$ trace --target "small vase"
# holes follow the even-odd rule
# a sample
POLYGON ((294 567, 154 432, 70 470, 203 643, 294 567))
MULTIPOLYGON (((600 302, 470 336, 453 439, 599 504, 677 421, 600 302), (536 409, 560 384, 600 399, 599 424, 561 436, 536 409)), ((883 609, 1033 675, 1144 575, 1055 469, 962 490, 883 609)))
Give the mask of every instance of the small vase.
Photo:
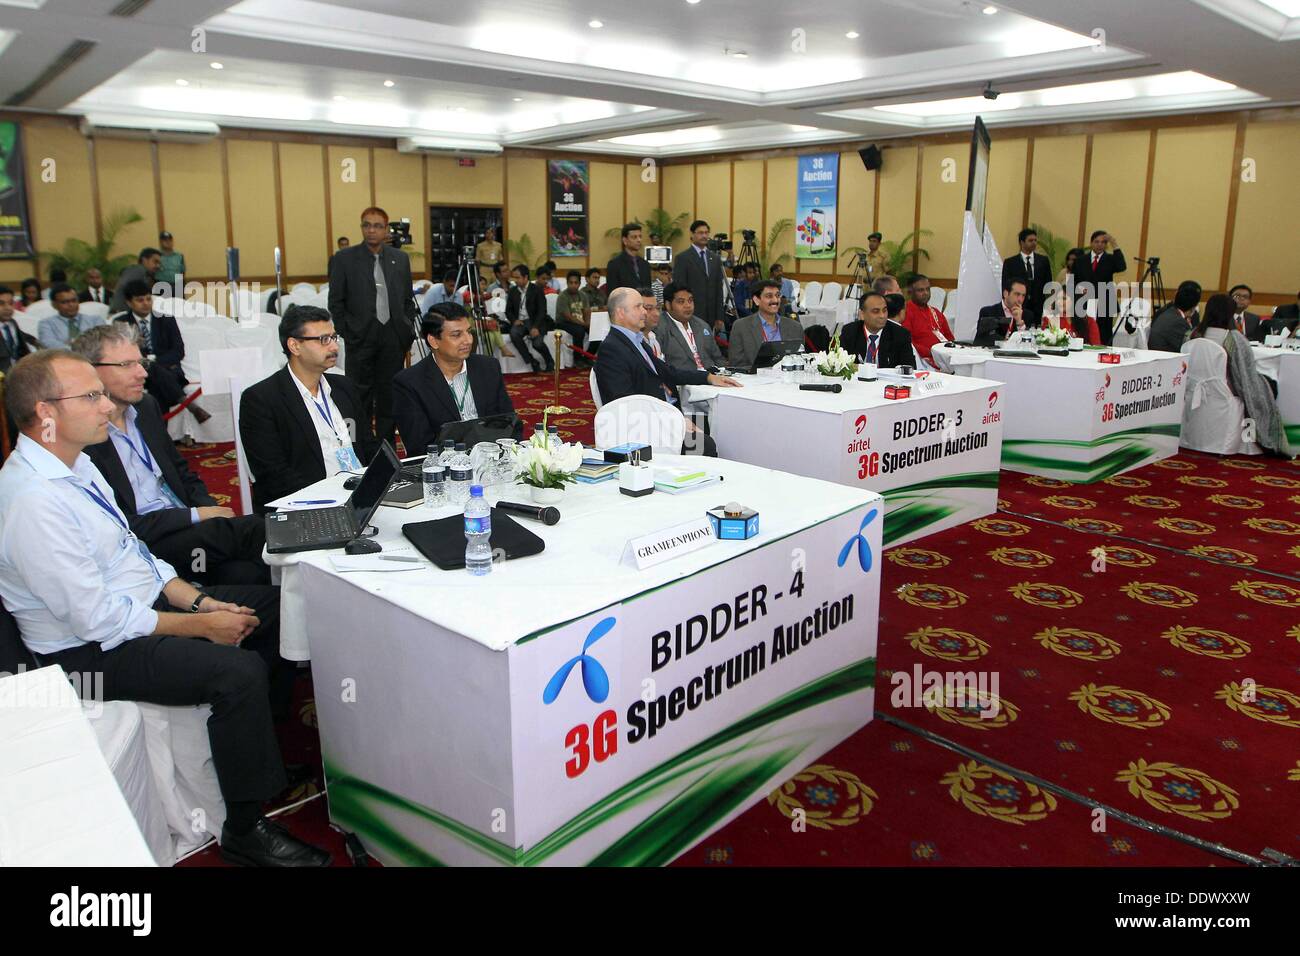
POLYGON ((563 500, 564 492, 564 488, 540 488, 530 486, 531 496, 534 503, 545 506, 552 506, 558 504, 563 500))

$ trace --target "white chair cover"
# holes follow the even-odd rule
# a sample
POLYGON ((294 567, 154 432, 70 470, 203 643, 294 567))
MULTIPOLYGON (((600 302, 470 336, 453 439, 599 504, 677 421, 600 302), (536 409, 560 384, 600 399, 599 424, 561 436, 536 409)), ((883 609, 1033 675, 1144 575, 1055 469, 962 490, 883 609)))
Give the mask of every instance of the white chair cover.
POLYGON ((1227 381, 1227 353, 1220 344, 1201 337, 1184 343, 1181 352, 1189 357, 1180 446, 1194 450, 1218 454, 1262 454, 1258 443, 1242 441, 1244 409, 1241 399, 1232 394, 1227 381))
POLYGON ((944 304, 946 296, 945 290, 941 288, 931 285, 931 292, 930 305, 939 310, 944 312, 944 304))
POLYGON ((317 292, 317 287, 311 283, 303 282, 299 282, 294 284, 289 291, 291 295, 314 296, 317 292))
POLYGON ((822 305, 833 305, 840 301, 843 289, 840 283, 836 281, 829 281, 823 287, 821 301, 822 305))
POLYGON ((639 442, 651 445, 655 451, 670 454, 680 454, 685 432, 685 420, 678 409, 664 401, 642 395, 633 395, 617 399, 602 406, 595 417, 594 427, 596 447, 605 448, 629 442, 639 442))
POLYGON ((802 307, 806 309, 811 309, 820 306, 823 298, 823 286, 821 282, 815 280, 809 282, 804 291, 802 307))
MULTIPOLYGON (((225 335, 232 323, 227 319, 209 317, 178 322, 186 352, 181 364, 184 373, 190 384, 186 388, 187 397, 201 386, 199 360, 199 352, 206 350, 225 348, 225 335)), ((233 423, 222 402, 205 402, 201 396, 198 401, 212 417, 201 425, 187 407, 167 420, 169 434, 175 441, 189 434, 197 441, 207 443, 233 441, 233 423)))
POLYGON ((258 348, 262 354, 262 363, 259 368, 247 370, 255 382, 279 370, 287 361, 280 346, 277 327, 272 325, 228 323, 228 328, 223 329, 224 345, 229 348, 258 348))
POLYGON ((56 314, 56 310, 51 302, 46 299, 41 299, 27 307, 26 312, 15 310, 15 316, 21 316, 25 315, 34 319, 38 322, 40 320, 56 314))
POLYGON ((603 405, 596 379, 595 369, 590 370, 589 379, 589 386, 594 404, 598 411, 603 405))
POLYGON ((96 316, 107 320, 109 313, 109 305, 105 303, 90 302, 80 303, 79 309, 80 313, 85 315, 96 316))
POLYGON ((553 321, 556 316, 558 295, 544 295, 548 317, 553 321))

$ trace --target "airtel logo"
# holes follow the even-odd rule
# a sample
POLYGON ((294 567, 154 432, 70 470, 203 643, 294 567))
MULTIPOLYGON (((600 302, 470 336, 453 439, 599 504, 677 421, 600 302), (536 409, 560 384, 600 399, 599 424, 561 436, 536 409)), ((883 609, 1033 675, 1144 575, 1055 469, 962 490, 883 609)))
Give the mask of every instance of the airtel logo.
POLYGON ((999 393, 995 390, 990 393, 988 400, 988 405, 990 409, 996 405, 999 397, 999 393))
POLYGON ((1180 363, 1181 365, 1180 374, 1187 372, 1187 363, 1184 361, 1180 363))
POLYGON ((867 423, 867 417, 864 413, 863 415, 859 415, 855 422, 855 426, 856 434, 860 435, 863 431, 867 423))
POLYGON ((1108 388, 1111 383, 1111 376, 1107 373, 1104 379, 1104 388, 1108 388))

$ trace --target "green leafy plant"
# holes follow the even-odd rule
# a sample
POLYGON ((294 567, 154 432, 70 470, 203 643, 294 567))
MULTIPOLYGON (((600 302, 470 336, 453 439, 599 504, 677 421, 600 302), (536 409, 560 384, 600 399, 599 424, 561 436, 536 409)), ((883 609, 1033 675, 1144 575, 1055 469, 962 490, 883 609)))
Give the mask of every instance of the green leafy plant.
POLYGON ((1064 237, 1056 235, 1050 230, 1038 223, 1031 223, 1030 227, 1038 234, 1038 251, 1049 259, 1053 275, 1063 266, 1069 251, 1073 247, 1070 241, 1064 237))
MULTIPOLYGON (((647 244, 651 235, 659 236, 661 244, 672 246, 685 235, 685 226, 691 215, 689 212, 683 212, 674 217, 662 208, 654 208, 648 215, 636 221, 641 224, 647 244)), ((621 236, 621 226, 616 226, 606 231, 605 237, 618 240, 621 236)))
POLYGON ((784 268, 793 261, 793 256, 787 252, 773 258, 771 253, 787 231, 793 228, 794 222, 793 218, 783 218, 774 222, 758 251, 760 274, 765 277, 770 276, 770 270, 773 265, 780 265, 784 268))
POLYGON ((62 249, 41 251, 37 255, 46 265, 49 272, 60 268, 67 273, 68 282, 76 286, 84 285, 86 272, 98 268, 107 287, 113 286, 123 270, 135 263, 137 257, 134 253, 114 254, 113 250, 118 236, 126 226, 143 221, 143 217, 132 208, 114 210, 102 223, 100 240, 92 244, 80 239, 70 238, 66 240, 62 249))
MULTIPOLYGON (((899 241, 881 241, 880 248, 886 258, 886 267, 889 274, 897 278, 901 287, 905 289, 919 270, 912 263, 919 263, 920 259, 929 259, 930 255, 928 251, 916 245, 921 237, 933 235, 933 231, 923 229, 906 235, 899 241)), ((870 253, 867 247, 854 246, 845 248, 841 254, 846 266, 851 270, 858 255, 870 253)))
POLYGON ((524 264, 534 271, 547 261, 547 254, 544 249, 540 254, 535 253, 532 240, 527 233, 522 233, 518 240, 505 239, 503 245, 508 259, 514 265, 524 264))

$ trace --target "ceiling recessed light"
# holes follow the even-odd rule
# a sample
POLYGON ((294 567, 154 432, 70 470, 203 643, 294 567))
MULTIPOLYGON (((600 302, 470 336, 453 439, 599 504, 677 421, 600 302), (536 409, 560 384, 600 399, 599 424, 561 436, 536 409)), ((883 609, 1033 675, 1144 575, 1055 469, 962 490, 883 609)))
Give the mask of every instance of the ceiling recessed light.
POLYGON ((210 67, 215 70, 220 70, 224 69, 224 64, 215 61, 210 63, 210 67))
POLYGON ((175 81, 176 85, 184 87, 189 85, 189 81, 184 79, 176 79, 175 81))
POLYGON ((687 4, 695 5, 701 2, 701 0, 686 0, 687 4))
POLYGON ((988 15, 995 15, 998 11, 998 7, 990 5, 986 6, 982 9, 983 14, 988 15))
POLYGON ((589 22, 588 26, 594 29, 598 29, 603 27, 603 22, 597 19, 594 19, 589 22))
POLYGON ((455 111, 461 113, 466 112, 466 108, 462 106, 457 106, 456 108, 455 106, 455 111))
POLYGON ((391 88, 395 86, 395 82, 391 80, 384 80, 383 85, 387 88, 391 88))
POLYGON ((333 98, 336 101, 345 101, 346 97, 343 95, 334 95, 333 98))
POLYGON ((524 98, 520 97, 515 97, 511 100, 514 102, 522 102, 524 98))
POLYGON ((851 39, 856 39, 859 37, 859 33, 856 31, 850 31, 845 34, 846 38, 851 39))
POLYGON ((733 51, 730 55, 734 58, 740 59, 744 59, 748 57, 747 52, 743 51, 733 51))

